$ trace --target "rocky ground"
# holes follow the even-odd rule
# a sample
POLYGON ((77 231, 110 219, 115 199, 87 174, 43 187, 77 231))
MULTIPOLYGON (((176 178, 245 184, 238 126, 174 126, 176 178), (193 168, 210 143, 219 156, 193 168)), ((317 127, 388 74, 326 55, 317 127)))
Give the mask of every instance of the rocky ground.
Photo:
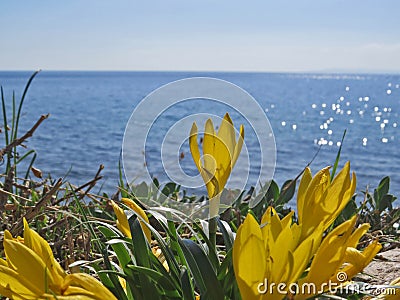
POLYGON ((400 248, 396 248, 385 252, 379 253, 373 261, 365 268, 363 272, 362 279, 363 279, 370 284, 388 284, 395 279, 400 277, 400 248))

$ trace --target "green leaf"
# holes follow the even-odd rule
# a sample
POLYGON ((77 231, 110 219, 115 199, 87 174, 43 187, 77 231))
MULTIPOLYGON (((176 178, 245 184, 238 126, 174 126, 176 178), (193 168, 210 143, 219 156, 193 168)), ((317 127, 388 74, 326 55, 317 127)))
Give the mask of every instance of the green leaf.
POLYGON ((397 198, 392 195, 388 194, 385 194, 381 199, 379 202, 379 206, 378 208, 380 212, 382 212, 386 209, 391 210, 393 210, 393 208, 392 204, 396 199, 397 198))
POLYGON ((181 269, 180 276, 182 285, 183 297, 184 300, 194 300, 194 293, 187 269, 183 266, 181 269))
POLYGON ((179 243, 181 246, 184 254, 189 266, 189 268, 200 291, 201 297, 204 299, 224 299, 224 294, 220 284, 215 273, 211 264, 207 256, 200 247, 200 246, 191 240, 187 239, 179 239, 179 243))
POLYGON ((178 291, 176 286, 175 286, 173 282, 170 281, 169 277, 168 277, 163 274, 152 269, 147 268, 139 266, 132 265, 128 265, 127 267, 133 270, 139 272, 137 273, 146 275, 149 279, 153 281, 153 285, 157 284, 162 290, 162 291, 158 290, 158 292, 161 292, 166 295, 170 297, 181 298, 182 296, 178 291))
POLYGON ((218 218, 218 225, 223 236, 224 242, 226 249, 226 251, 228 251, 232 248, 234 240, 234 235, 228 223, 225 221, 218 218))
MULTIPOLYGON (((127 299, 127 297, 117 275, 116 274, 112 272, 108 272, 108 274, 101 272, 100 273, 100 269, 96 269, 97 273, 100 279, 105 286, 119 299, 123 300, 127 299)), ((114 267, 112 266, 110 258, 108 252, 105 248, 103 248, 102 253, 103 258, 105 267, 106 270, 110 271, 114 271, 114 267)))
POLYGON ((293 198, 296 188, 296 181, 294 180, 287 180, 282 186, 281 190, 280 195, 276 202, 276 205, 282 205, 287 203, 293 198))
MULTIPOLYGON (((151 268, 150 259, 149 254, 150 256, 151 251, 145 237, 143 232, 139 221, 136 216, 132 216, 128 219, 129 223, 131 232, 133 237, 132 242, 134 249, 134 253, 137 265, 143 267, 147 268, 151 268)), ((140 287, 141 296, 150 299, 158 299, 158 292, 154 289, 154 285, 146 275, 142 273, 139 273, 140 287)))
POLYGON ((196 223, 193 223, 193 228, 199 233, 202 238, 206 243, 208 250, 208 257, 211 264, 213 266, 214 272, 219 268, 219 262, 217 254, 206 233, 205 233, 200 225, 196 223))
POLYGON ((276 201, 279 197, 280 193, 279 188, 277 184, 274 180, 272 180, 268 182, 270 183, 265 183, 267 184, 263 187, 268 187, 268 189, 264 197, 269 203, 271 200, 276 201))
POLYGON ((164 188, 162 189, 162 193, 163 195, 168 196, 172 194, 176 191, 176 183, 172 182, 168 182, 170 183, 165 184, 164 188))
POLYGON ((98 227, 99 231, 110 241, 108 241, 116 255, 120 264, 123 268, 130 263, 131 263, 132 260, 126 245, 122 239, 115 239, 116 235, 116 233, 110 229, 104 226, 100 226, 98 227), (110 243, 111 241, 112 240, 116 241, 117 242, 110 243))
POLYGON ((138 198, 142 198, 147 199, 149 195, 149 186, 143 180, 143 182, 139 184, 134 187, 134 195, 138 198))
POLYGON ((239 290, 237 284, 234 271, 233 268, 232 257, 232 253, 233 249, 231 248, 226 254, 221 264, 221 266, 218 272, 218 278, 220 281, 223 287, 223 291, 225 292, 225 298, 228 299, 241 299, 239 290))
POLYGON ((383 196, 387 194, 389 191, 390 181, 390 177, 386 176, 380 181, 379 185, 374 191, 374 196, 375 200, 379 207, 379 203, 383 196))

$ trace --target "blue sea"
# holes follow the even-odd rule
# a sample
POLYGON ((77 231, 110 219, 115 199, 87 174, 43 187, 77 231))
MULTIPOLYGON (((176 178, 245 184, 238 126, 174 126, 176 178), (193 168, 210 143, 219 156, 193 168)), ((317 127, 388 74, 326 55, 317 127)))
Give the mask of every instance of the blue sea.
MULTIPOLYGON (((85 183, 93 178, 100 164, 104 164, 103 179, 94 191, 113 194, 118 184, 118 168, 125 127, 135 107, 152 91, 170 82, 191 77, 210 77, 226 80, 242 88, 256 99, 270 122, 275 138, 277 154, 274 178, 281 186, 285 180, 295 178, 318 152, 311 165, 313 173, 321 168, 334 163, 345 130, 348 130, 342 146, 340 166, 350 159, 352 169, 357 175, 357 189, 360 193, 366 189, 373 190, 384 176, 389 175, 391 179, 390 191, 396 196, 400 195, 400 75, 341 74, 258 73, 158 72, 108 72, 42 71, 35 77, 27 95, 22 112, 20 135, 29 129, 42 114, 50 113, 49 119, 45 120, 25 146, 36 150, 38 155, 34 166, 55 178, 67 175, 67 179, 76 185, 85 183)), ((11 72, 1 71, 0 81, 10 113, 13 90, 18 101, 25 85, 32 72, 11 72)), ((181 156, 179 162, 188 173, 197 173, 192 160, 186 142, 175 156, 181 156)), ((168 112, 177 120, 191 112, 196 113, 201 108, 191 103, 168 112)), ((153 176, 163 178, 163 163, 155 157, 146 162, 153 176)), ((210 105, 201 109, 203 113, 208 110, 222 117, 226 110, 222 107, 210 105)), ((161 117, 156 126, 166 133, 173 122, 163 122, 161 117)), ((160 139, 155 138, 148 141, 150 147, 159 148, 160 139)), ((254 142, 245 138, 245 142, 250 145, 254 142)), ((241 178, 232 178, 233 183, 241 178)))

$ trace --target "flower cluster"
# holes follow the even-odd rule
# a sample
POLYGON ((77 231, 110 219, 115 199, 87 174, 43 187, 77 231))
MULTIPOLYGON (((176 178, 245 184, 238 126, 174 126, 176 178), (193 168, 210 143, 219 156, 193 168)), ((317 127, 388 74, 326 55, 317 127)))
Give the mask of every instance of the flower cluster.
POLYGON ((114 295, 96 279, 88 274, 82 273, 67 274, 55 259, 48 243, 36 232, 29 228, 27 221, 24 218, 24 238, 19 237, 13 238, 10 232, 6 230, 4 234, 4 239, 3 243, 6 259, 0 259, 0 295, 14 299, 116 299, 114 295))
POLYGON ((363 224, 355 229, 357 215, 338 226, 324 235, 351 198, 355 190, 356 180, 355 174, 350 178, 350 164, 346 163, 344 167, 331 183, 330 179, 329 168, 323 169, 312 178, 310 170, 306 169, 299 186, 297 200, 298 223, 293 222, 294 211, 281 219, 273 208, 269 207, 263 216, 260 225, 252 215, 248 214, 244 222, 238 229, 233 250, 233 264, 238 285, 243 299, 281 299, 289 293, 294 299, 306 299, 328 289, 330 283, 344 284, 338 274, 346 274, 346 279, 350 279, 365 268, 382 247, 378 242, 374 241, 362 251, 355 249, 359 241, 369 228, 369 224, 363 224), (260 293, 258 286, 265 280, 270 283, 281 284, 287 289, 282 293, 260 293), (304 293, 295 293, 288 288, 295 283, 299 286, 313 284, 317 289, 304 293))

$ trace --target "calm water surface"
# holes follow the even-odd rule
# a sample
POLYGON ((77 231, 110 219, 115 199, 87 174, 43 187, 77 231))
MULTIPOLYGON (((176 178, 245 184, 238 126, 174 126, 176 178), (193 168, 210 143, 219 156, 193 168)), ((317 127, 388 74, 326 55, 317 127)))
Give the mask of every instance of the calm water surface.
MULTIPOLYGON (((341 164, 351 159, 352 168, 357 174, 359 192, 369 185, 372 190, 384 175, 391 176, 391 192, 400 195, 400 117, 400 75, 291 74, 243 73, 147 72, 50 72, 42 71, 34 80, 25 102, 21 124, 21 133, 31 127, 41 114, 50 113, 50 118, 45 121, 28 143, 28 147, 36 149, 38 156, 35 166, 55 177, 62 177, 70 170, 68 177, 70 181, 76 184, 84 183, 94 176, 100 163, 105 165, 102 190, 111 193, 115 192, 118 180, 118 165, 125 126, 135 106, 151 91, 174 80, 197 76, 207 76, 223 79, 238 85, 250 93, 261 105, 270 121, 276 139, 277 155, 275 178, 278 184, 296 176, 312 158, 321 145, 321 150, 311 166, 313 172, 325 166, 333 164, 344 130, 348 131, 343 145, 341 164)), ((0 81, 10 109, 13 89, 18 100, 31 72, 0 72, 0 81)), ((183 115, 202 109, 190 103, 185 106, 172 108, 158 123, 160 131, 165 130, 183 115)), ((183 169, 195 174, 196 170, 189 154, 187 145, 183 145, 181 150, 187 154, 181 162, 183 169)), ((154 176, 164 177, 156 155, 149 163, 149 168, 154 176)), ((228 110, 224 107, 216 105, 211 111, 221 116, 228 110)), ((149 139, 150 146, 159 147, 159 139, 149 139)), ((232 178, 233 183, 241 178, 232 178)), ((254 141, 248 140, 249 146, 254 141)), ((203 110, 209 110, 206 105, 203 110)))

